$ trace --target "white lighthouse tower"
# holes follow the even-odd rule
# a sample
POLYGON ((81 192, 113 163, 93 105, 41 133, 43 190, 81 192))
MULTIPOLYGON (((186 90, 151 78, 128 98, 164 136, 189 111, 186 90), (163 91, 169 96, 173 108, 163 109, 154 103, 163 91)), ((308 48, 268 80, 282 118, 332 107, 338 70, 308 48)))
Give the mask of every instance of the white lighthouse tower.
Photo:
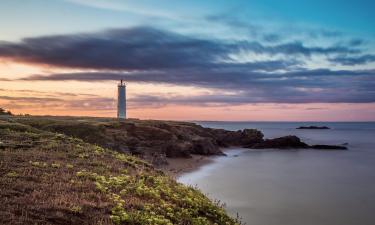
POLYGON ((118 85, 118 100, 117 113, 117 117, 120 119, 126 119, 126 86, 122 79, 118 85))

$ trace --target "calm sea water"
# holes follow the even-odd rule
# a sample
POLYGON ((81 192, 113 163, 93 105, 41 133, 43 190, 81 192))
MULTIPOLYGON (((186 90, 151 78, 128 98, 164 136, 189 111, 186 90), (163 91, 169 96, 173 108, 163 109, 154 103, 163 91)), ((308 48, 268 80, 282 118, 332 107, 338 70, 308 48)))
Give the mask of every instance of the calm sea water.
POLYGON ((337 144, 348 143, 349 151, 292 150, 249 150, 237 148, 226 151, 228 157, 216 157, 213 163, 202 167, 198 170, 181 176, 178 181, 187 184, 196 185, 211 198, 218 199, 226 203, 227 211, 233 215, 239 214, 248 225, 375 225, 375 123, 324 123, 256 122, 199 122, 202 126, 234 130, 248 128, 256 128, 262 131, 267 139, 291 134, 299 136, 302 140, 310 144, 337 144), (332 130, 296 130, 295 128, 303 125, 309 125, 330 126, 332 130))

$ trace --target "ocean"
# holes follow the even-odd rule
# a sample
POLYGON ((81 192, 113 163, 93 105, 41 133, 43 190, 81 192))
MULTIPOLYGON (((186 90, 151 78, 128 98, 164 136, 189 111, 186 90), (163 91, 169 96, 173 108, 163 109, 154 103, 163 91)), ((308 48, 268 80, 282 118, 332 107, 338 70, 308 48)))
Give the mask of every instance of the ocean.
POLYGON ((227 156, 214 157, 213 163, 204 166, 192 172, 182 175, 178 180, 183 183, 196 186, 213 199, 217 199, 226 204, 226 210, 235 217, 237 213, 247 225, 375 225, 375 122, 327 122, 323 123, 311 122, 196 122, 206 127, 234 130, 249 128, 255 128, 261 130, 267 139, 288 135, 296 135, 309 144, 342 144, 347 143, 348 151, 300 150, 253 150, 237 148, 225 150, 227 156), (333 128, 328 130, 297 130, 296 127, 309 125, 326 126, 333 128))

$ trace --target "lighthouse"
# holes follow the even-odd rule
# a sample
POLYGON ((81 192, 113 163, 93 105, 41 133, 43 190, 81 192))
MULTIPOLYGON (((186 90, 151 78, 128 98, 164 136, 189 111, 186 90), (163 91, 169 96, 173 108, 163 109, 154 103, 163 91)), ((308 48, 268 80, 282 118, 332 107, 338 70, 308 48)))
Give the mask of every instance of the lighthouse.
POLYGON ((117 113, 117 117, 120 119, 126 119, 126 86, 122 79, 118 85, 118 98, 117 113))

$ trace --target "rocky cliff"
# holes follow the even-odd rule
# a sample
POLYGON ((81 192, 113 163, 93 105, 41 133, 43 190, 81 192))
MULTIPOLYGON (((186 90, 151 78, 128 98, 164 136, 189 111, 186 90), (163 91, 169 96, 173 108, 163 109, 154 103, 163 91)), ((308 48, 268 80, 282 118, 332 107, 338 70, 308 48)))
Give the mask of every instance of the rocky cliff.
MULTIPOLYGON (((110 132, 107 122, 98 124, 53 118, 48 119, 31 117, 27 118, 5 117, 0 117, 0 224, 71 224, 75 225, 94 224, 112 225, 127 224, 227 224, 233 225, 240 224, 239 220, 229 216, 220 203, 212 201, 195 188, 184 186, 143 160, 128 154, 124 154, 85 142, 80 139, 71 137, 60 133, 51 132, 15 122, 17 120, 53 130, 63 130, 75 135, 81 135, 91 141, 101 142, 100 138, 112 138, 106 137, 110 132), (106 130, 105 133, 95 132, 98 128, 106 130)), ((158 138, 172 137, 163 132, 156 132, 158 138)), ((120 129, 125 134, 126 130, 120 129)))
POLYGON ((221 129, 215 129, 205 128, 194 123, 170 121, 142 120, 132 119, 120 121, 116 119, 100 118, 58 117, 11 117, 10 120, 33 127, 37 129, 58 133, 62 133, 70 136, 79 138, 89 143, 96 144, 100 146, 122 152, 128 152, 146 159, 155 164, 162 164, 166 162, 164 157, 189 157, 193 154, 208 155, 218 155, 223 154, 220 147, 237 146, 245 146, 263 141, 263 134, 259 131, 251 129, 247 129, 239 131, 229 131, 221 129))
POLYGON ((230 131, 222 129, 215 129, 203 127, 194 123, 173 121, 141 120, 134 119, 122 120, 107 118, 73 117, 9 117, 10 120, 42 130, 51 132, 60 133, 70 136, 79 138, 89 143, 94 144, 121 152, 127 152, 147 160, 155 165, 162 165, 167 163, 166 158, 189 157, 193 154, 206 155, 218 155, 223 154, 220 148, 234 146, 250 148, 307 148, 311 147, 301 141, 298 137, 290 136, 269 140, 264 140, 262 132, 254 129, 247 129, 235 131, 230 131))

